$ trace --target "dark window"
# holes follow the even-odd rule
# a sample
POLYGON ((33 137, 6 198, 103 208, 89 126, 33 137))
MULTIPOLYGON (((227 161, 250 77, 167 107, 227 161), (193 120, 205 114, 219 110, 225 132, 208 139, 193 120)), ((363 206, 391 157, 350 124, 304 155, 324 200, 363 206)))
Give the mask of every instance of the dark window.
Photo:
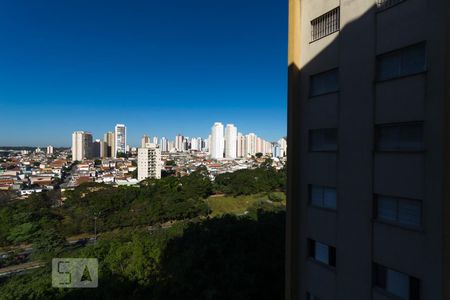
POLYGON ((422 202, 418 200, 394 197, 390 197, 378 195, 375 199, 376 203, 376 219, 393 223, 404 226, 411 227, 420 227, 422 218, 422 202))
POLYGON ((310 204, 314 206, 324 208, 336 210, 337 206, 337 196, 336 189, 334 188, 316 185, 310 185, 310 204))
POLYGON ((337 68, 332 70, 310 76, 310 96, 316 96, 329 93, 337 92, 339 89, 339 73, 337 68))
POLYGON ((336 267, 336 248, 313 240, 308 240, 308 247, 309 257, 312 258, 317 261, 328 265, 334 267, 336 267))
POLYGON ((388 268, 378 264, 374 264, 374 283, 375 287, 379 288, 384 290, 390 294, 404 300, 420 300, 420 281, 416 278, 409 276, 405 274, 388 268))
POLYGON ((382 9, 390 7, 395 5, 401 2, 406 1, 404 0, 376 0, 377 7, 380 9, 382 9))
POLYGON ((311 21, 311 41, 315 41, 340 30, 340 8, 338 7, 311 21))
POLYGON ((421 43, 416 45, 401 49, 396 51, 381 55, 377 57, 377 81, 386 80, 409 75, 417 74, 426 70, 426 50, 425 43, 421 43))
POLYGON ((310 151, 337 151, 337 128, 329 128, 327 129, 318 129, 310 130, 309 135, 310 133, 310 151))
POLYGON ((377 144, 376 146, 378 151, 424 151, 423 132, 423 122, 418 122, 416 123, 404 123, 381 125, 377 126, 376 131, 377 144))

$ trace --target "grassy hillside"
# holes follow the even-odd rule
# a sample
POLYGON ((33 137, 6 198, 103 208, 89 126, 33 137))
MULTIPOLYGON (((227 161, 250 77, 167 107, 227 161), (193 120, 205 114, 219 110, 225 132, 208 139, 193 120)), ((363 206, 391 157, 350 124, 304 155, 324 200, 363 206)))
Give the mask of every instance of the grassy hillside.
POLYGON ((245 195, 233 197, 234 196, 225 196, 221 195, 217 196, 212 196, 207 199, 207 203, 211 210, 210 216, 218 216, 226 214, 244 215, 250 211, 250 210, 255 209, 263 205, 266 206, 272 206, 276 208, 284 207, 286 203, 284 193, 280 192, 275 192, 271 194, 275 194, 278 195, 284 199, 283 201, 279 202, 274 202, 270 200, 268 194, 245 195))

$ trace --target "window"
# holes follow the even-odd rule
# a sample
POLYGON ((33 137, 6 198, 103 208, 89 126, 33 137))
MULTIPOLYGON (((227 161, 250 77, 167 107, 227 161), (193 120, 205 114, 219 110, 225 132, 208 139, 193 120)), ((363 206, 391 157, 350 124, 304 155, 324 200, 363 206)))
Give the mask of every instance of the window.
POLYGON ((376 0, 376 4, 379 9, 382 9, 390 7, 402 2, 406 0, 376 0))
POLYGON ((390 124, 377 126, 376 131, 376 146, 378 151, 424 151, 423 134, 423 122, 417 122, 415 123, 406 123, 390 124))
POLYGON ((401 49, 396 51, 381 55, 377 57, 377 80, 381 81, 409 75, 417 74, 426 70, 426 50, 425 43, 421 43, 416 45, 401 49))
POLYGON ((317 261, 328 265, 334 267, 336 267, 336 248, 313 240, 309 240, 308 243, 308 247, 309 257, 312 258, 317 261))
POLYGON ((377 264, 374 264, 374 283, 375 287, 380 288, 393 295, 398 297, 399 299, 410 300, 420 300, 420 281, 417 279, 400 272, 393 270, 377 264))
POLYGON ((376 198, 376 219, 383 221, 391 222, 400 225, 410 227, 420 227, 422 218, 422 202, 419 200, 408 199, 395 197, 390 197, 378 195, 376 198))
POLYGON ((310 140, 310 151, 337 151, 337 128, 330 128, 328 129, 318 129, 310 130, 310 136, 309 142, 310 140))
POLYGON ((334 69, 325 72, 310 76, 310 95, 311 97, 329 93, 337 92, 339 89, 339 74, 338 69, 334 69))
POLYGON ((311 40, 312 42, 329 35, 340 30, 340 8, 338 7, 311 21, 311 40))
POLYGON ((320 300, 319 298, 315 296, 308 292, 307 291, 306 299, 309 300, 320 300))
POLYGON ((336 189, 334 188, 316 185, 310 185, 310 204, 314 206, 324 208, 336 210, 337 206, 337 200, 336 189))

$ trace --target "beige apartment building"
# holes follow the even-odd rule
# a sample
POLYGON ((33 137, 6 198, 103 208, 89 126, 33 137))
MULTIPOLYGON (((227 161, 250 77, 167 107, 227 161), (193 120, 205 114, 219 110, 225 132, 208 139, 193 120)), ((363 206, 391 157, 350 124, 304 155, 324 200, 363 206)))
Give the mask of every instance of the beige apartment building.
POLYGON ((149 178, 160 179, 161 177, 162 166, 161 155, 161 150, 158 145, 150 143, 145 143, 144 147, 138 148, 138 180, 142 181, 149 178))
POLYGON ((289 178, 287 246, 286 299, 331 300, 450 299, 450 121, 449 117, 450 95, 450 0, 289 0, 289 135, 289 178))

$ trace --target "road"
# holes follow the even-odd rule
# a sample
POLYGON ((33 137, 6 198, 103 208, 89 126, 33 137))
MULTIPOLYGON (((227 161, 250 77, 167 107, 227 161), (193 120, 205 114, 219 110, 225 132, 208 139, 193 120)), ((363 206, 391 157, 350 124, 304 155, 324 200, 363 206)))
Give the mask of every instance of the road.
POLYGON ((29 262, 17 265, 7 267, 3 268, 0 268, 0 278, 10 276, 16 274, 17 274, 30 270, 36 269, 44 266, 45 264, 44 262, 36 261, 32 261, 34 262, 29 262))

